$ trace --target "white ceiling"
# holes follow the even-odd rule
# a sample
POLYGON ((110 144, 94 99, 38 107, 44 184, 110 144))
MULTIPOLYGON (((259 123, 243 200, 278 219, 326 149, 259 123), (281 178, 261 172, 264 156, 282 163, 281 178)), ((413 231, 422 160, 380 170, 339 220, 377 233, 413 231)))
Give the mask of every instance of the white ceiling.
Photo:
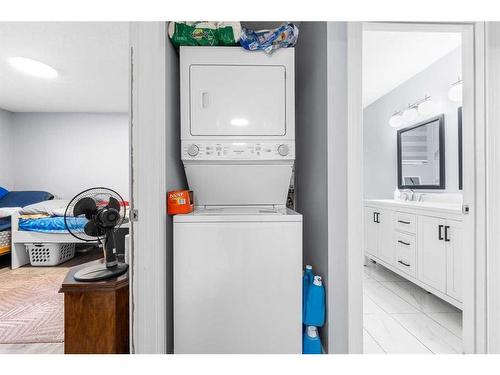
POLYGON ((461 35, 457 33, 433 32, 405 32, 383 31, 364 31, 363 36, 363 106, 366 107, 404 82, 429 66, 436 61, 461 45, 461 35))
POLYGON ((128 51, 129 45, 128 22, 0 22, 0 108, 14 112, 128 112, 128 51), (60 75, 54 79, 44 79, 26 75, 13 69, 6 60, 15 56, 26 57, 38 60, 55 68, 60 75))

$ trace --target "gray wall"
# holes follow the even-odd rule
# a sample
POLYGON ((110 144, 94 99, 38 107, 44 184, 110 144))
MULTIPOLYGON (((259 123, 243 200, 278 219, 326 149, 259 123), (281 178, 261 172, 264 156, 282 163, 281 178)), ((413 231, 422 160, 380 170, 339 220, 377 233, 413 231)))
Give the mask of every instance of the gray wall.
MULTIPOLYGON (((447 96, 451 83, 456 81, 461 72, 461 51, 459 47, 424 70, 408 80, 364 109, 363 115, 364 137, 364 195, 366 199, 392 198, 394 191, 397 187, 397 130, 388 125, 389 118, 397 110, 403 108, 426 95, 430 95, 437 105, 438 109, 437 113, 445 113, 446 187, 446 192, 458 192, 458 151, 457 112, 458 104, 449 100, 447 96)), ((421 116, 411 124, 425 120, 431 116, 421 116)))
MULTIPOLYGON (((166 154, 166 191, 183 189, 187 189, 187 184, 183 167, 180 156, 180 105, 179 100, 180 96, 179 87, 179 56, 176 49, 167 37, 166 46, 166 154)), ((173 221, 172 216, 167 215, 166 226, 166 231, 167 281, 167 353, 173 353, 173 244, 173 221)))
POLYGON ((8 190, 14 190, 13 156, 14 154, 12 123, 12 113, 4 110, 0 108, 0 187, 4 187, 8 190))
MULTIPOLYGON (((70 199, 82 190, 95 186, 103 186, 111 188, 120 193, 124 199, 129 199, 129 119, 127 113, 13 113, 11 117, 12 121, 12 137, 10 141, 14 146, 15 155, 12 159, 13 171, 13 182, 15 190, 45 190, 61 198, 70 199)), ((6 161, 2 159, 2 165, 6 161)))
MULTIPOLYGON (((296 183, 296 195, 297 211, 303 215, 303 254, 304 264, 312 264, 314 273, 322 276, 326 288, 328 288, 328 222, 327 195, 328 191, 327 172, 327 50, 327 24, 323 22, 302 22, 300 30, 300 35, 296 48, 296 165, 295 169, 296 183)), ((327 347, 328 339, 328 329, 326 325, 320 332, 323 344, 327 347)))

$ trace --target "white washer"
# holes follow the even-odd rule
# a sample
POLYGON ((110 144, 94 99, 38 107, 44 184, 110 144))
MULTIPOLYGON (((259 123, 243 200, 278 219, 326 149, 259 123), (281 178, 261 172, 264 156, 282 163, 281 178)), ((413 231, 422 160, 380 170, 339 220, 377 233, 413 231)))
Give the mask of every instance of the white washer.
POLYGON ((174 216, 174 353, 301 353, 301 325, 302 215, 285 208, 295 156, 294 107, 294 48, 278 50, 270 56, 263 53, 246 51, 239 47, 180 47, 181 106, 181 155, 190 189, 194 191, 195 211, 191 214, 174 216))
POLYGON ((205 209, 199 208, 189 215, 176 215, 174 219, 174 353, 301 353, 302 341, 301 305, 302 301, 301 283, 302 255, 302 216, 291 210, 251 207, 226 207, 205 209))

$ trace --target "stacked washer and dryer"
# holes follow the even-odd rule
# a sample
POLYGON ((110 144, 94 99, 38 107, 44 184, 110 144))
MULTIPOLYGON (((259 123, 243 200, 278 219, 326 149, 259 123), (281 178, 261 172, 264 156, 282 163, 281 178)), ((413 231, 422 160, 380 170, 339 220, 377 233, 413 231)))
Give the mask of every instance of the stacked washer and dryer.
POLYGON ((174 216, 174 353, 302 353, 302 215, 285 207, 295 157, 294 48, 277 50, 272 55, 246 51, 238 47, 180 47, 181 114, 181 155, 190 189, 194 191, 195 205, 194 213, 174 216))

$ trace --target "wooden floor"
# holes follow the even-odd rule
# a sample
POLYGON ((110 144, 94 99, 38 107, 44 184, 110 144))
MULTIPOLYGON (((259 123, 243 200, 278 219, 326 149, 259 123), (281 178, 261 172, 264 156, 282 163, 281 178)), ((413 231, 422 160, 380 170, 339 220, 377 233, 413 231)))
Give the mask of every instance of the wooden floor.
POLYGON ((64 343, 34 343, 32 344, 0 344, 0 354, 64 354, 64 343))
MULTIPOLYGON (((0 344, 0 354, 64 354, 64 343, 24 343, 22 344, 0 344)), ((76 255, 74 259, 55 267, 61 267, 68 268, 97 259, 103 256, 99 250, 76 255)), ((9 253, 9 255, 0 256, 0 274, 3 274, 11 272, 10 266, 11 262, 9 253)), ((28 265, 23 267, 25 272, 30 272, 29 270, 34 268, 40 270, 40 267, 32 267, 28 265)))

